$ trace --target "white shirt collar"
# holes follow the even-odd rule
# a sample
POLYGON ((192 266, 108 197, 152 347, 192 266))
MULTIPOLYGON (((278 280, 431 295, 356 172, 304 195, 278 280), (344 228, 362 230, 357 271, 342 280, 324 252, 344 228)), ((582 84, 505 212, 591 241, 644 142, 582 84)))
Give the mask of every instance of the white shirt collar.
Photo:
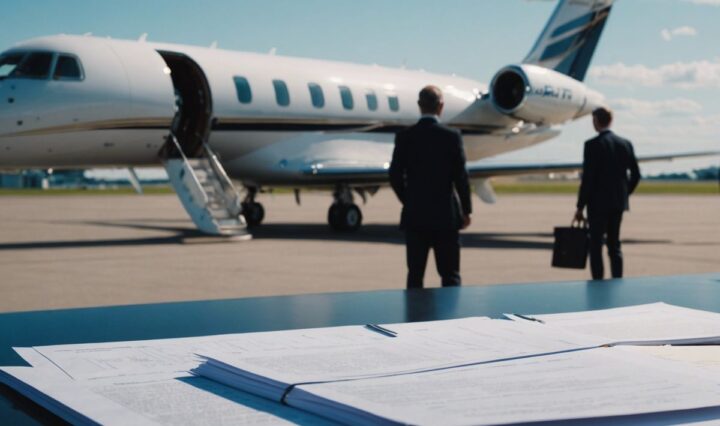
POLYGON ((440 118, 438 115, 434 114, 422 114, 421 117, 421 119, 427 119, 425 118, 433 119, 434 121, 439 123, 440 122, 440 118))

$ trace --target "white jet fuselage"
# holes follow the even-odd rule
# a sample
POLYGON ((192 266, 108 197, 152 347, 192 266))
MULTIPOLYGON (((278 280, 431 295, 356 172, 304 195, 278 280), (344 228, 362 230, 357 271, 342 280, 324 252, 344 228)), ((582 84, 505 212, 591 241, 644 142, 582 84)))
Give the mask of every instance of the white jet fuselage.
MULTIPOLYGON (((68 54, 79 58, 83 78, 74 80, 47 78, 4 78, 0 83, 0 168, 53 167, 138 166, 160 164, 163 145, 179 108, 172 73, 186 71, 170 69, 166 55, 179 55, 196 64, 207 84, 208 106, 197 120, 209 120, 206 137, 231 177, 257 185, 307 185, 324 183, 322 179, 307 173, 308 168, 328 166, 374 166, 390 162, 395 131, 415 123, 419 116, 416 100, 420 88, 431 83, 445 91, 444 122, 463 130, 467 157, 471 161, 522 148, 554 137, 558 132, 547 126, 529 125, 518 118, 485 106, 469 111, 488 91, 488 86, 473 80, 418 71, 231 51, 200 47, 63 35, 35 39, 16 45, 7 52, 50 52, 55 55, 68 54), (238 80, 247 82, 249 93, 239 93, 238 80), (276 84, 285 85, 289 99, 283 99, 276 84)), ((582 107, 573 118, 590 112, 582 107)))

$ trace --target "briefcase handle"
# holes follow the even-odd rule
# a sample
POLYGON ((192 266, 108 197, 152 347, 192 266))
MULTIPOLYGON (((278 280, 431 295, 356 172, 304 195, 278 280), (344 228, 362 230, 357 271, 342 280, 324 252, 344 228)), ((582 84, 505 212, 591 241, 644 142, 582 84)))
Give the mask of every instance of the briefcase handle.
POLYGON ((589 225, 587 219, 578 220, 574 218, 571 222, 571 227, 573 228, 577 228, 588 229, 589 225))

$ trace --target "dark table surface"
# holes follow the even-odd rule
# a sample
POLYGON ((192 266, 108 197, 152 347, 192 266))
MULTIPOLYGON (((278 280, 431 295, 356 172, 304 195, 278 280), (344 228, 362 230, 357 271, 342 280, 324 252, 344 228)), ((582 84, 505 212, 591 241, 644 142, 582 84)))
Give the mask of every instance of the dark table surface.
MULTIPOLYGON (((699 275, 632 278, 603 281, 585 281, 445 288, 408 291, 400 290, 268 297, 43 311, 0 314, 0 365, 26 365, 11 347, 167 338, 373 323, 389 323, 434 320, 479 316, 499 317, 504 313, 540 314, 601 309, 662 301, 667 303, 699 309, 720 312, 720 273, 699 275)), ((17 424, 55 423, 59 420, 5 386, 0 385, 0 424, 17 424)))

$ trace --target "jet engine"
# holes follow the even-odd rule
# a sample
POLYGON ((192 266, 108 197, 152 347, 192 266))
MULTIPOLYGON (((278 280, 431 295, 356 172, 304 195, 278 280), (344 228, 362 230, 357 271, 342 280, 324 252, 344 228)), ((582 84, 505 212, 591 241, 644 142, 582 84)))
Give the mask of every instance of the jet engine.
POLYGON ((500 70, 493 78, 490 89, 491 101, 498 111, 514 118, 528 122, 540 124, 558 124, 591 113, 593 109, 604 105, 603 96, 587 87, 583 83, 568 76, 547 68, 526 64, 508 66, 500 70))

